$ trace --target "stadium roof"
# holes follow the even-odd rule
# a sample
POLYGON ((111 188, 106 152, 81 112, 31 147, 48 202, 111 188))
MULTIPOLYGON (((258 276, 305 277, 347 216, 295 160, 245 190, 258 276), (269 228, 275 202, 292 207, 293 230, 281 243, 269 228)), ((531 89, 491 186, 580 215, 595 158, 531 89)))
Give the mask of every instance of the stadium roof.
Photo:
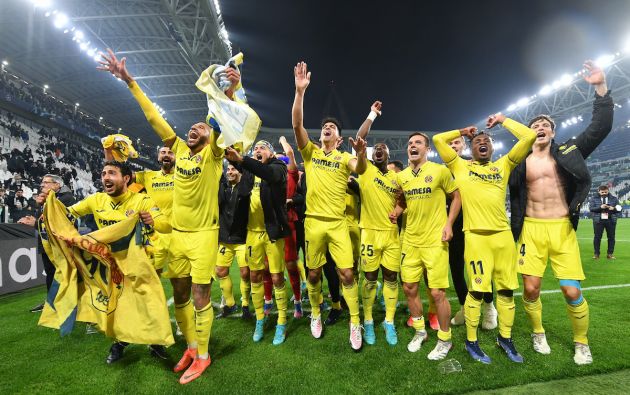
POLYGON ((166 111, 164 115, 171 124, 182 130, 205 118, 207 111, 205 96, 193 86, 199 73, 212 63, 224 63, 232 54, 218 3, 214 0, 191 1, 167 0, 135 0, 131 1, 81 0, 10 0, 2 2, 2 12, 0 18, 0 57, 8 59, 10 71, 42 86, 49 85, 48 92, 71 103, 79 103, 81 109, 97 117, 102 116, 105 122, 130 134, 158 142, 125 85, 107 73, 97 71, 95 57, 99 52, 111 47, 120 57, 128 57, 128 68, 150 99, 166 111))

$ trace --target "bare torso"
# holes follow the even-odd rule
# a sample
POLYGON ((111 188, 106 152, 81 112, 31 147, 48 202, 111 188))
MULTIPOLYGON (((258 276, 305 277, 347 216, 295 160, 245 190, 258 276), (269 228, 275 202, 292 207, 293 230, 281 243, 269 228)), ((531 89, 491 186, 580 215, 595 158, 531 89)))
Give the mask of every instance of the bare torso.
POLYGON ((527 217, 544 219, 550 219, 566 217, 570 214, 564 191, 565 186, 559 172, 555 161, 549 152, 545 152, 534 152, 527 157, 526 162, 527 199, 526 214, 527 217))

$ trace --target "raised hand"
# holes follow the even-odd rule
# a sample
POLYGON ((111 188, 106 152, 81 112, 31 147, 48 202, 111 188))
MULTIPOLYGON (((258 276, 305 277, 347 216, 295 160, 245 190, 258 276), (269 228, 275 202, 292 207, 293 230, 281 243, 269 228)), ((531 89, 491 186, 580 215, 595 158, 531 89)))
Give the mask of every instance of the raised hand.
POLYGON ((472 139, 475 135, 477 131, 477 128, 474 126, 471 126, 460 129, 459 129, 461 136, 464 136, 470 139, 472 139))
POLYGON ((598 66, 591 60, 587 60, 583 65, 586 71, 583 77, 586 82, 592 85, 599 85, 605 83, 605 75, 602 69, 598 66))
POLYGON ((379 115, 380 117, 381 113, 382 105, 382 102, 379 101, 375 101, 372 105, 371 107, 371 111, 373 111, 379 115))
POLYGON ((497 114, 491 115, 489 116, 485 126, 488 128, 492 128, 498 124, 504 122, 506 118, 504 114, 499 113, 495 113, 497 114))
POLYGON ((235 149, 231 147, 227 147, 225 150, 225 157, 228 161, 233 162, 241 162, 243 159, 239 152, 235 150, 235 149))
POLYGON ((367 142, 362 138, 357 136, 356 140, 349 136, 349 140, 355 151, 357 155, 358 156, 364 154, 366 151, 367 146, 367 142))
POLYGON ((304 92, 310 83, 311 73, 307 69, 307 64, 304 62, 299 62, 294 68, 295 86, 297 91, 304 92))
POLYGON ((225 70, 225 76, 230 83, 231 84, 229 88, 225 91, 225 93, 228 97, 233 98, 234 92, 236 88, 240 81, 240 73, 235 69, 231 67, 227 67, 225 70))
POLYGON ((102 65, 97 67, 98 70, 107 71, 113 75, 129 84, 133 79, 131 75, 126 68, 126 57, 124 57, 119 61, 112 50, 108 48, 107 50, 108 54, 100 53, 101 58, 105 60, 99 60, 98 63, 102 65))

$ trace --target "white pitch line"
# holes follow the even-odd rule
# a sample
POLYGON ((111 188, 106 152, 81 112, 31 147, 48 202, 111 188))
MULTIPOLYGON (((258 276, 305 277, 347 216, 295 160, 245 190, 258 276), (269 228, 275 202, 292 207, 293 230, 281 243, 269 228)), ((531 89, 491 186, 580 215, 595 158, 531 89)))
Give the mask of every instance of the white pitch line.
POLYGON ((167 305, 169 308, 172 304, 173 306, 174 300, 174 299, 175 298, 171 297, 167 300, 167 305))
MULTIPOLYGON (((578 237, 578 240, 593 240, 593 237, 578 237)), ((630 240, 622 239, 615 239, 616 242, 630 242, 630 240)), ((602 236, 602 242, 606 241, 607 239, 606 237, 602 236)))

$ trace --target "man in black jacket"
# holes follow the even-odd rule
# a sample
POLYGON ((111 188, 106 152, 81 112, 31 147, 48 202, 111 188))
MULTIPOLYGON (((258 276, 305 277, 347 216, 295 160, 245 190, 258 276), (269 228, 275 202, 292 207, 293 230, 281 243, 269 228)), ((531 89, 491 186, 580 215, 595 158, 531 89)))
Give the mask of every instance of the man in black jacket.
MULTIPOLYGON (((44 251, 42 243, 42 237, 45 237, 45 229, 42 228, 42 222, 37 219, 40 218, 43 211, 43 203, 50 190, 55 192, 57 199, 67 207, 73 205, 76 201, 72 192, 68 187, 64 185, 63 180, 58 175, 47 174, 42 178, 40 194, 36 200, 40 206, 37 211, 37 217, 31 216, 27 216, 20 219, 19 223, 25 224, 30 226, 37 227, 40 235, 38 238, 38 250, 41 254, 45 273, 46 273, 46 280, 47 292, 49 291, 53 281, 55 272, 55 267, 49 257, 44 251)), ((30 312, 41 312, 44 306, 44 302, 32 308, 30 312)))
POLYGON ((530 121, 529 126, 537 132, 537 138, 527 159, 519 164, 512 173, 509 181, 512 214, 511 219, 512 232, 517 243, 518 261, 518 270, 522 274, 524 287, 523 297, 524 307, 533 329, 532 338, 534 350, 542 354, 550 354, 542 323, 542 306, 539 296, 542 279, 549 259, 564 295, 572 324, 575 347, 574 362, 579 365, 593 363, 587 337, 589 314, 588 304, 582 295, 580 281, 585 278, 582 268, 575 230, 578 222, 580 205, 586 198, 590 189, 591 180, 585 160, 605 138, 612 128, 613 112, 613 101, 608 92, 604 72, 592 62, 588 60, 584 66, 587 71, 583 77, 595 90, 592 121, 585 131, 560 146, 552 139, 555 135, 555 124, 549 116, 540 115, 530 121))
POLYGON ((250 272, 246 258, 246 248, 247 226, 250 203, 250 195, 253 186, 250 179, 242 180, 242 175, 232 164, 228 164, 225 174, 221 179, 219 189, 219 221, 220 225, 219 236, 219 252, 216 267, 216 273, 225 302, 222 313, 218 318, 224 318, 236 311, 237 307, 234 298, 232 281, 229 274, 229 270, 235 257, 239 267, 241 280, 240 285, 243 319, 250 320, 252 316, 249 310, 250 278, 250 272))
POLYGON ((288 223, 286 207, 286 190, 287 168, 284 162, 274 157, 273 147, 269 142, 262 140, 255 144, 252 158, 242 156, 235 150, 231 148, 226 148, 226 158, 238 168, 242 169, 243 180, 253 185, 250 198, 246 245, 247 251, 247 258, 250 271, 252 298, 256 313, 256 327, 252 338, 256 343, 262 339, 265 320, 264 309, 264 296, 263 275, 266 257, 274 286, 278 315, 278 319, 273 344, 278 345, 284 342, 286 335, 286 323, 287 295, 284 277, 285 264, 284 257, 284 238, 289 235, 290 229, 288 223))
POLYGON ((614 260, 615 233, 617 218, 621 209, 618 198, 608 193, 609 189, 607 185, 601 185, 598 189, 598 194, 590 199, 589 208, 592 214, 594 233, 594 254, 593 259, 599 259, 600 253, 600 247, 604 229, 606 230, 608 240, 607 255, 607 259, 614 260))

